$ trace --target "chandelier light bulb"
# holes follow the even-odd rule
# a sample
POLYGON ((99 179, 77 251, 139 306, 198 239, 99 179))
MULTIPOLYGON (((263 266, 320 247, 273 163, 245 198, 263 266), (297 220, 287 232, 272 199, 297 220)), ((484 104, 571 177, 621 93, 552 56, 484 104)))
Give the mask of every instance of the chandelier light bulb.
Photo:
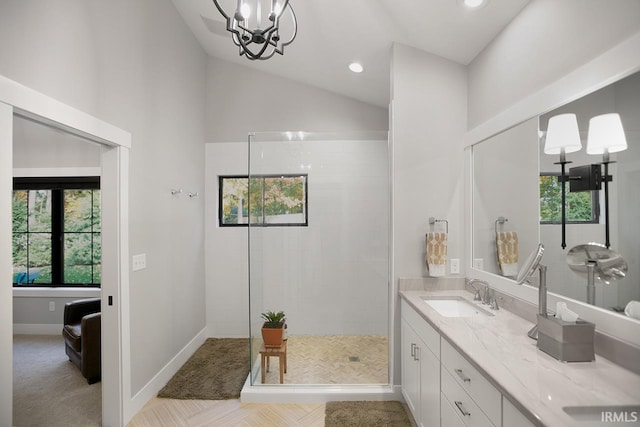
POLYGON ((272 15, 275 17, 273 18, 280 16, 282 12, 282 5, 278 2, 275 0, 273 1, 272 10, 272 15))
POLYGON ((244 3, 243 3, 240 10, 241 10, 241 16, 246 20, 248 20, 250 18, 251 14, 251 8, 248 4, 244 3))

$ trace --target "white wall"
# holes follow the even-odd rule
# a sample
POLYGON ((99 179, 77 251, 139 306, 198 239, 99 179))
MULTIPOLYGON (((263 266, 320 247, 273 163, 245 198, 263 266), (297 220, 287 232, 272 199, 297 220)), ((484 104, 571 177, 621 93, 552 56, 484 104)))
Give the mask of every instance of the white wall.
MULTIPOLYGON (((0 359, 0 404, 0 424, 12 425, 12 405, 13 383, 12 379, 13 365, 13 354, 4 346, 12 342, 12 314, 13 308, 11 303, 12 291, 8 281, 12 280, 12 253, 4 248, 0 253, 0 268, 3 283, 0 287, 0 342, 3 346, 3 355, 0 359)), ((13 110, 11 106, 0 102, 0 213, 0 242, 10 242, 12 237, 11 202, 12 186, 11 182, 12 156, 13 146, 12 142, 13 110)))
POLYGON ((252 68, 240 66, 215 58, 209 58, 207 70, 208 81, 207 88, 207 142, 227 142, 246 141, 248 132, 281 131, 329 131, 388 130, 388 119, 387 110, 307 85, 260 72, 252 68))
POLYGON ((537 225, 539 221, 538 182, 539 171, 538 160, 538 119, 534 118, 473 146, 473 258, 482 260, 485 271, 500 274, 497 256, 496 241, 496 220, 501 216, 509 219, 505 223, 497 226, 498 231, 514 231, 518 234, 519 264, 521 266, 540 241, 537 225))
POLYGON ((638 32, 640 25, 640 3, 636 0, 533 0, 519 14, 469 66, 469 129, 473 128, 584 64, 618 43, 638 32))
POLYGON ((462 257, 463 224, 461 212, 463 184, 462 179, 463 150, 461 138, 466 129, 466 71, 464 67, 434 55, 396 43, 393 48, 392 103, 392 125, 394 181, 395 277, 415 277, 426 276, 425 265, 425 234, 429 229, 428 217, 448 220, 449 225, 448 248, 448 259, 462 257))
POLYGON ((144 0, 132 2, 123 0, 109 2, 68 0, 8 0, 0 3, 0 39, 12 42, 0 44, 0 74, 111 123, 132 133, 130 196, 130 253, 147 253, 147 269, 131 274, 130 286, 131 332, 131 390, 136 393, 161 370, 205 325, 204 282, 203 199, 171 198, 170 188, 179 187, 192 191, 203 191, 204 171, 204 124, 206 72, 206 56, 174 8, 170 1, 144 0))
MULTIPOLYGON (((429 229, 428 218, 432 216, 449 221, 448 258, 461 258, 463 254, 463 153, 462 138, 466 130, 467 118, 466 68, 439 57, 405 46, 396 44, 393 48, 392 63, 392 135, 394 184, 393 188, 394 264, 394 290, 399 277, 417 277, 426 276, 424 263, 425 255, 425 234, 429 229)), ((395 312, 394 381, 398 384, 400 380, 399 311, 396 303, 395 312)))
POLYGON ((219 228, 218 223, 218 175, 247 175, 248 151, 247 143, 207 143, 205 154, 205 219, 205 239, 207 332, 211 337, 249 337, 249 304, 247 228, 243 227, 219 228))
MULTIPOLYGON (((287 315, 290 335, 388 334, 388 225, 389 203, 387 141, 331 140, 293 142, 265 142, 252 144, 252 173, 263 174, 292 173, 308 173, 308 226, 255 228, 251 229, 252 303, 257 305, 252 311, 258 314, 267 310, 284 310, 287 315)), ((217 223, 218 213, 218 176, 247 174, 247 144, 215 143, 207 145, 207 243, 208 331, 215 336, 246 336, 248 331, 247 229, 242 227, 219 227, 217 223)))
POLYGON ((249 314, 248 309, 247 230, 243 228, 221 229, 217 226, 217 176, 221 174, 247 174, 247 136, 249 132, 303 130, 301 131, 353 132, 389 129, 387 110, 344 97, 310 86, 288 80, 214 58, 210 58, 207 65, 207 141, 216 143, 206 145, 206 203, 205 207, 206 233, 207 330, 209 335, 217 337, 234 336, 244 337, 248 336, 249 314))
POLYGON ((14 121, 14 139, 13 168, 29 169, 38 168, 100 168, 100 146, 65 132, 15 116, 14 121))

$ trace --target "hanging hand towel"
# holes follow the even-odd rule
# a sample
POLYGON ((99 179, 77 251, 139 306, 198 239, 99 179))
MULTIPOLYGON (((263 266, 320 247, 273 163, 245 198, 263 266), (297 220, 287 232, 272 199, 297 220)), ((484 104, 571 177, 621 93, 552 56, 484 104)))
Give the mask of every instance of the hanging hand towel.
POLYGON ((427 251, 426 264, 430 276, 435 277, 440 277, 445 276, 446 272, 447 246, 447 233, 437 232, 430 232, 426 234, 426 241, 427 251))
POLYGON ((501 231, 496 233, 496 238, 498 261, 502 275, 510 277, 513 276, 517 276, 518 272, 519 250, 517 233, 512 231, 510 232, 501 231))

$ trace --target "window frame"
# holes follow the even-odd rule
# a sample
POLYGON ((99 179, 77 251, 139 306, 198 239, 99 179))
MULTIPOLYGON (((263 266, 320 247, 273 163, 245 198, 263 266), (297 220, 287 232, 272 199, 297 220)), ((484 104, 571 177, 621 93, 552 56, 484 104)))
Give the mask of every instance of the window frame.
MULTIPOLYGON (((309 217, 308 192, 308 174, 266 174, 262 175, 218 175, 218 227, 247 227, 251 224, 251 227, 307 227, 309 224, 308 215, 309 217), (263 179, 263 181, 268 178, 300 178, 304 178, 304 196, 303 205, 304 221, 291 223, 265 223, 264 220, 260 223, 249 223, 252 216, 248 216, 247 223, 234 223, 228 224, 223 222, 224 212, 223 205, 224 193, 224 180, 229 179, 243 179, 247 180, 247 187, 249 184, 249 178, 254 179, 263 179)), ((264 209, 263 211, 263 220, 264 218, 264 209)))
MULTIPOLYGON (((599 190, 592 190, 591 192, 591 219, 587 221, 574 221, 566 220, 565 224, 600 224, 600 209, 599 190)), ((553 177, 560 178, 562 173, 555 172, 539 172, 539 178, 544 177, 553 177)), ((541 215, 539 221, 540 225, 558 225, 562 224, 561 219, 556 221, 543 221, 541 215)), ((566 175, 566 191, 570 194, 569 185, 569 176, 566 175)), ((540 179, 538 185, 540 189, 540 179)))
POLYGON ((100 289, 102 283, 64 283, 64 222, 64 190, 100 190, 100 176, 74 176, 60 177, 55 176, 51 177, 13 177, 13 191, 36 190, 51 190, 52 194, 51 219, 51 233, 52 237, 51 252, 52 275, 51 283, 23 283, 13 282, 13 289, 34 288, 67 288, 100 289))

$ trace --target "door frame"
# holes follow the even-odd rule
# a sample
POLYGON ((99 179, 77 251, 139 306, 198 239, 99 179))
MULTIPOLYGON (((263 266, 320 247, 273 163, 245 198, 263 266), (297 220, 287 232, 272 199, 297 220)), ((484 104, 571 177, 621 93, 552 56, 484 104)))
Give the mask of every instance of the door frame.
MULTIPOLYGON (((99 119, 0 75, 0 269, 4 279, 2 283, 10 283, 12 278, 11 235, 11 203, 13 168, 13 116, 18 115, 101 144, 102 247, 102 283, 101 287, 102 309, 102 426, 123 426, 132 415, 131 410, 129 303, 129 241, 128 218, 129 152, 131 145, 131 134, 99 119)), ((0 285, 0 348, 4 348, 0 368, 0 425, 12 425, 13 387, 13 302, 12 287, 0 285)))

